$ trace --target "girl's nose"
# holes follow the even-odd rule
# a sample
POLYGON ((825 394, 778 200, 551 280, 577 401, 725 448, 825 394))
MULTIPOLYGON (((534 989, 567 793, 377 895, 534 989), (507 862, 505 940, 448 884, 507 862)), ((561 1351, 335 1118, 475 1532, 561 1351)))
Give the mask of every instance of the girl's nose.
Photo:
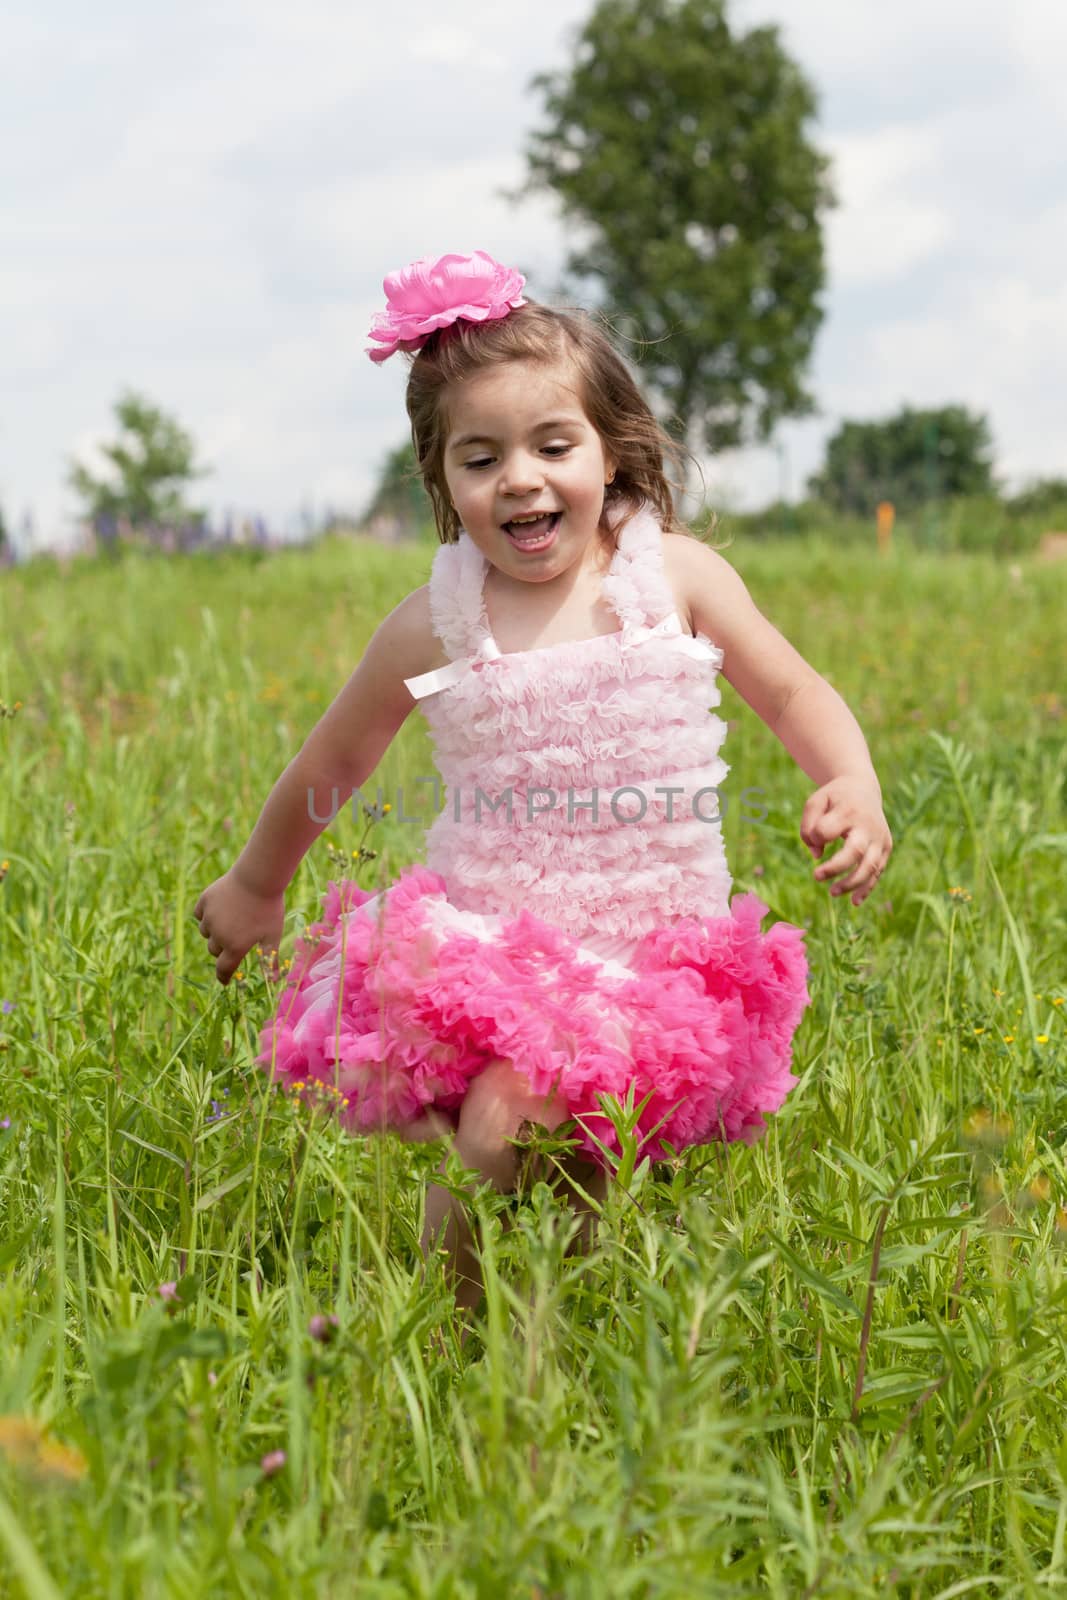
POLYGON ((519 458, 505 465, 501 487, 504 493, 520 494, 544 484, 543 464, 530 458, 519 458))

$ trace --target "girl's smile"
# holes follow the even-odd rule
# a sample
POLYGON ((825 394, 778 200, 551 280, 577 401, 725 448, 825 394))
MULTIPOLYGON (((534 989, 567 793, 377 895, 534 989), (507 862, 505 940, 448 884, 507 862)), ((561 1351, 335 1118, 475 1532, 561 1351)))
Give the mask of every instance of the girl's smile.
POLYGON ((546 513, 535 519, 523 519, 519 522, 512 520, 504 526, 513 545, 525 554, 544 553, 554 545, 557 531, 562 519, 562 512, 546 513))

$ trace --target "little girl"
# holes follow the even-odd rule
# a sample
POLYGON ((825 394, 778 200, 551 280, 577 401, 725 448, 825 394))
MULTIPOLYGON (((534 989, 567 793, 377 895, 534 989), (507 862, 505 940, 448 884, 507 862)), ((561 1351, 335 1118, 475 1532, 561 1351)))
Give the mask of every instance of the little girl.
MULTIPOLYGON (((429 579, 380 622, 357 669, 273 788, 249 841, 229 871, 202 892, 194 912, 224 985, 254 944, 275 951, 283 929, 285 888, 324 825, 369 777, 416 704, 429 722, 447 795, 427 834, 426 858, 374 895, 347 880, 328 886, 323 917, 302 938, 257 1060, 297 1091, 323 1085, 348 1131, 392 1130, 412 1140, 445 1136, 463 1163, 503 1191, 514 1189, 523 1125, 576 1123, 581 1209, 587 1226, 620 1141, 599 1097, 633 1095, 639 1153, 657 1160, 695 1144, 756 1139, 795 1081, 790 1042, 808 998, 802 930, 784 922, 760 929, 767 907, 751 893, 731 899, 716 796, 724 775, 718 670, 761 717, 816 786, 803 809, 799 834, 817 861, 835 839, 845 844, 813 874, 860 905, 880 877, 893 846, 866 742, 846 704, 758 611, 733 568, 676 522, 662 457, 677 456, 616 351, 591 320, 522 298, 523 276, 481 252, 422 259, 384 280, 389 308, 371 326, 372 361, 408 352, 407 415, 440 540, 429 579)), ((475 1307, 483 1286, 465 1208, 438 1184, 427 1191, 423 1252, 436 1248, 442 1223, 461 1307, 475 1307)))

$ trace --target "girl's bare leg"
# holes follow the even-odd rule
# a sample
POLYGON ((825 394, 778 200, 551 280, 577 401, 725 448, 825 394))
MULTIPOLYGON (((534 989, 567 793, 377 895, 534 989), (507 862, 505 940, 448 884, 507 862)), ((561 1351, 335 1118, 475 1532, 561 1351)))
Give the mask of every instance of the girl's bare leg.
MULTIPOLYGON (((537 1100, 508 1060, 502 1058, 490 1063, 472 1084, 462 1108, 457 1130, 448 1130, 451 1145, 463 1165, 477 1172, 500 1192, 513 1192, 519 1177, 519 1151, 508 1140, 522 1137, 527 1123, 534 1120, 552 1131, 565 1119, 565 1112, 553 1099, 537 1100)), ((433 1249, 443 1250, 449 1258, 447 1272, 460 1311, 475 1310, 485 1289, 466 1204, 439 1184, 427 1189, 424 1224, 420 1244, 426 1264, 433 1249)), ((549 1171, 535 1173, 563 1191, 583 1220, 581 1230, 568 1247, 568 1255, 580 1247, 588 1251, 595 1228, 598 1207, 604 1203, 608 1175, 598 1166, 569 1152, 561 1161, 564 1177, 546 1157, 543 1163, 549 1171), (588 1193, 593 1205, 575 1191, 572 1180, 588 1193)), ((447 1163, 447 1155, 437 1170, 443 1174, 447 1163)), ((465 1326, 461 1338, 465 1342, 469 1329, 465 1326)))

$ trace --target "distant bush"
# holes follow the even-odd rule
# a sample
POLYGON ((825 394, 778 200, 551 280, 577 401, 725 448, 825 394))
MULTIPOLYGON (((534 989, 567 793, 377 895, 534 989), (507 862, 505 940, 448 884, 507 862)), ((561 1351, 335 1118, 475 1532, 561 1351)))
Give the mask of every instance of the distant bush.
POLYGON ((1026 489, 1009 498, 1006 502, 1014 512, 1022 516, 1035 516, 1045 520, 1047 527, 1046 531, 1067 531, 1067 478, 1053 477, 1031 481, 1026 489))
MULTIPOLYGON (((994 494, 959 495, 932 501, 907 515, 897 515, 892 538, 905 541, 912 547, 946 553, 983 552, 1003 557, 1029 553, 1038 546, 1043 532, 1067 529, 1067 493, 1058 498, 1055 489, 1044 485, 1040 494, 1024 494, 1009 500, 994 494)), ((792 539, 820 534, 844 546, 876 545, 876 518, 843 514, 813 498, 796 504, 777 501, 755 512, 717 511, 717 525, 711 529, 712 507, 692 520, 691 527, 712 546, 725 549, 734 540, 792 539)))

